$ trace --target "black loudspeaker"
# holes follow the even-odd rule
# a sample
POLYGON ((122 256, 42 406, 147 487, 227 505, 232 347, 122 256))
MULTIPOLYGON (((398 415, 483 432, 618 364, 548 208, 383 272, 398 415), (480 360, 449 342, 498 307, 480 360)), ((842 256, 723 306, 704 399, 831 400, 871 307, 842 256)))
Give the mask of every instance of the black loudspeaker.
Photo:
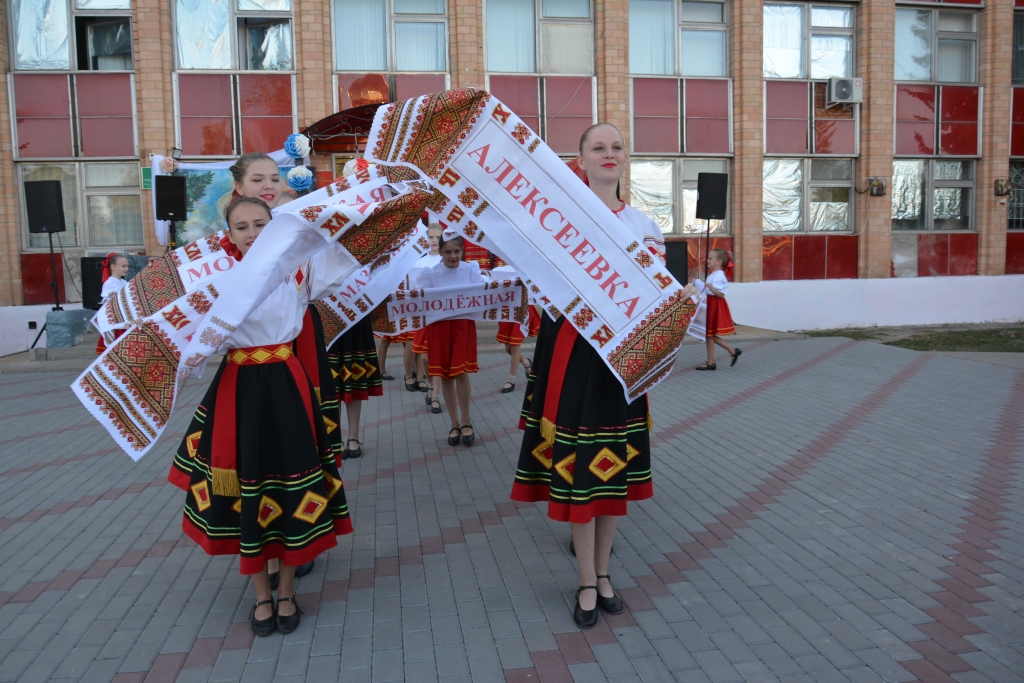
POLYGON ((698 199, 696 209, 696 219, 702 219, 721 220, 725 219, 727 204, 728 174, 718 173, 698 173, 698 199))
POLYGON ((186 185, 184 176, 156 175, 155 180, 155 216, 157 220, 185 220, 187 208, 186 185))
POLYGON ((96 257, 81 257, 82 304, 84 308, 98 310, 101 301, 102 281, 102 262, 105 257, 100 256, 96 257))
POLYGON ((689 282, 688 265, 688 245, 686 240, 672 240, 666 242, 666 266, 671 275, 679 282, 684 284, 689 282))
POLYGON ((25 181, 24 186, 30 233, 48 233, 65 232, 66 229, 60 181, 56 180, 25 181))

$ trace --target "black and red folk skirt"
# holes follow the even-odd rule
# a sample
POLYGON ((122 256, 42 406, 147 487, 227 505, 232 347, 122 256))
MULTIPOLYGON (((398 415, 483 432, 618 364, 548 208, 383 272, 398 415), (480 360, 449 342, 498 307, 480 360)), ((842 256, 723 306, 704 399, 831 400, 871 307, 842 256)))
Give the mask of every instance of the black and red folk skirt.
POLYGON ((308 377, 288 344, 235 349, 225 358, 195 414, 176 453, 169 476, 170 482, 186 492, 182 529, 210 555, 239 554, 241 574, 256 574, 263 569, 266 560, 277 558, 290 567, 304 564, 337 544, 336 537, 353 531, 340 472, 308 377), (216 479, 225 473, 235 475, 237 491, 224 495, 215 493, 216 479), (222 469, 225 456, 234 462, 234 471, 222 469))
POLYGON ((476 321, 463 319, 435 321, 426 327, 428 376, 438 376, 444 379, 451 379, 462 374, 478 372, 476 321))
POLYGON ((621 385, 597 353, 562 317, 553 326, 543 346, 543 356, 534 356, 538 369, 511 496, 511 500, 525 502, 548 501, 548 517, 573 523, 587 523, 597 516, 621 516, 627 514, 627 502, 653 497, 650 449, 648 404, 646 395, 628 404, 621 385))
POLYGON ((327 352, 321 316, 315 307, 310 303, 304 316, 302 329, 292 344, 293 350, 309 377, 319 402, 324 423, 334 453, 340 457, 343 451, 342 436, 339 421, 339 402, 337 389, 327 352))
POLYGON ((383 396, 382 378, 374 340, 373 328, 369 316, 364 316, 337 339, 327 352, 337 390, 338 401, 347 404, 357 400, 367 400, 370 396, 383 396))
MULTIPOLYGON (((516 322, 500 322, 498 326, 498 330, 496 334, 496 341, 500 343, 514 345, 521 345, 525 338, 522 331, 522 327, 516 322)), ((528 307, 528 337, 536 337, 539 332, 541 322, 540 320, 541 316, 537 313, 533 306, 528 307)))
POLYGON ((707 337, 731 335, 736 333, 735 327, 727 301, 723 298, 718 296, 710 296, 707 298, 706 333, 707 337))
POLYGON ((537 331, 534 353, 529 371, 527 373, 527 383, 518 426, 520 430, 525 430, 533 398, 541 360, 544 356, 548 340, 552 338, 551 333, 555 323, 546 313, 539 313, 538 318, 537 331))

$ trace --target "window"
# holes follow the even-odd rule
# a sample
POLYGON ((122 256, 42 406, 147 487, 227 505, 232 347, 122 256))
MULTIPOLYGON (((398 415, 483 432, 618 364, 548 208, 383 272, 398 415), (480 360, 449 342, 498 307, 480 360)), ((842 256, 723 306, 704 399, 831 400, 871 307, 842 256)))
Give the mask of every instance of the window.
POLYGON ((815 79, 828 79, 834 77, 849 77, 853 75, 854 33, 854 15, 852 6, 825 6, 765 3, 764 8, 763 73, 766 78, 815 79))
POLYGON ((594 71, 593 58, 593 29, 590 0, 488 0, 486 4, 486 41, 487 71, 498 73, 533 73, 591 75, 594 71))
MULTIPOLYGON (((57 180, 61 182, 62 197, 67 231, 56 235, 61 246, 110 249, 142 246, 144 241, 139 164, 135 162, 120 163, 19 164, 22 181, 57 180)), ((49 243, 46 234, 28 234, 27 248, 47 248, 49 243)), ((23 217, 23 224, 27 226, 27 217, 23 217)))
MULTIPOLYGON (((703 159, 633 158, 630 163, 630 204, 647 215, 659 225, 664 235, 685 235, 702 233, 708 229, 706 221, 696 219, 697 181, 699 173, 728 173, 728 161, 723 159, 703 159)), ((726 234, 726 221, 712 220, 711 233, 726 234)))
POLYGON ((1024 230, 1024 161, 1011 161, 1009 178, 1013 188, 1010 193, 1009 204, 1008 228, 1012 230, 1024 230))
POLYGON ((228 70, 293 70, 292 9, 291 0, 175 0, 175 12, 177 69, 228 70))
POLYGON ((697 77, 726 77, 728 73, 728 43, 726 25, 726 7, 724 1, 698 2, 667 0, 630 0, 629 7, 630 51, 630 72, 634 74, 665 75, 677 75, 697 77))
POLYGON ((831 232, 848 231, 852 229, 853 161, 849 159, 766 159, 763 164, 763 232, 831 232))
POLYGON ((447 72, 447 45, 446 2, 442 0, 334 0, 335 56, 335 68, 342 71, 413 72, 447 72))
POLYGON ((909 160, 895 160, 893 166, 892 191, 892 230, 971 230, 973 176, 973 161, 909 160))
POLYGON ((895 64, 895 80, 949 83, 974 83, 976 79, 976 68, 978 41, 977 24, 977 13, 939 10, 915 9, 896 9, 895 64))
POLYGON ((1013 38, 1012 53, 1012 84, 1016 86, 1020 85, 1024 85, 1024 12, 1014 12, 1013 38))
POLYGON ((14 58, 14 70, 76 70, 129 71, 133 69, 130 7, 130 0, 52 0, 45 2, 38 0, 13 0, 14 58))

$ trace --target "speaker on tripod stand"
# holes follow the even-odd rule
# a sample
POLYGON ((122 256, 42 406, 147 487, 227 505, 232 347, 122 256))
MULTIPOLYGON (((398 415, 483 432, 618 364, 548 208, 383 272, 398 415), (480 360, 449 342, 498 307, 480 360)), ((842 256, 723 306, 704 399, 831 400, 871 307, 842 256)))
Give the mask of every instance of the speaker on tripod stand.
MULTIPOLYGON (((57 272, 53 242, 53 233, 65 232, 66 228, 60 181, 56 180, 26 181, 24 187, 30 234, 46 233, 48 237, 51 265, 51 285, 54 296, 53 311, 62 311, 57 281, 57 272)), ((35 347, 46 328, 45 323, 30 348, 35 347)))

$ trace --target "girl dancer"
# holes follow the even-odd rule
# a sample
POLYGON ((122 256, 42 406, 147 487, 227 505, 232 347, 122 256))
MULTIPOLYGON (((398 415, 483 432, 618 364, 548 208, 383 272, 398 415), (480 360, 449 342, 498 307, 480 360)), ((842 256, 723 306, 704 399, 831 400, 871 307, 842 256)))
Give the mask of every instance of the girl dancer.
MULTIPOLYGON (((127 285, 126 277, 129 270, 129 258, 123 254, 118 254, 111 252, 102 263, 102 283, 100 309, 102 309, 108 299, 127 285)), ((98 339, 95 350, 97 354, 101 354, 107 349, 102 333, 98 339)), ((115 330, 115 338, 119 337, 124 334, 124 330, 115 330)))
MULTIPOLYGON (((443 231, 441 224, 428 224, 428 238, 430 246, 430 251, 420 259, 410 272, 408 278, 409 283, 416 282, 423 271, 440 263, 439 245, 443 231)), ((419 377, 428 378, 427 343, 427 327, 415 331, 412 341, 411 348, 415 356, 415 365, 419 377)), ((426 398, 426 404, 431 407, 431 412, 439 415, 442 411, 439 398, 441 394, 441 380, 439 376, 434 376, 429 379, 430 384, 426 398)))
MULTIPOLYGON (((240 554, 240 572, 253 576, 257 601, 249 617, 255 635, 294 631, 299 622, 299 609, 295 597, 295 568, 337 544, 336 536, 353 532, 340 475, 311 383, 292 351, 292 342, 299 333, 307 304, 307 291, 314 297, 326 296, 342 283, 327 281, 324 256, 317 256, 303 267, 305 286, 297 287, 290 279, 281 285, 235 329, 222 351, 225 357, 176 453, 169 480, 187 493, 182 529, 210 555, 240 554), (266 564, 271 557, 281 559, 279 598, 275 609, 266 564)), ((241 261, 271 217, 270 208, 258 198, 242 198, 226 208, 229 235, 221 241, 228 254, 241 261)))
MULTIPOLYGON (((504 344, 506 353, 510 356, 510 366, 508 379, 501 389, 501 393, 511 393, 515 388, 516 371, 521 364, 529 378, 532 362, 521 355, 521 345, 525 338, 520 325, 515 322, 499 322, 496 340, 500 343, 504 344)), ((541 317, 531 304, 528 309, 528 335, 535 338, 540 331, 541 317)), ((508 266, 501 266, 492 270, 492 279, 514 279, 518 275, 508 266)))
MULTIPOLYGON (((461 441, 468 446, 474 442, 475 435, 470 418, 470 406, 471 384, 469 374, 478 371, 475 321, 466 319, 436 321, 427 327, 428 371, 431 377, 440 377, 442 393, 447 404, 452 426, 447 441, 449 445, 456 445, 461 441)), ((421 273, 416 282, 416 287, 425 289, 482 283, 479 264, 462 262, 464 243, 462 236, 446 240, 442 237, 439 246, 441 262, 421 273)))
POLYGON ((383 391, 379 363, 375 346, 371 317, 367 315, 350 327, 332 344, 327 354, 336 383, 338 402, 345 405, 348 427, 348 433, 343 458, 361 458, 360 423, 362 404, 372 396, 383 396, 383 391))
POLYGON ((707 305, 706 330, 707 362, 695 368, 700 371, 716 371, 715 352, 715 344, 723 347, 731 356, 730 366, 735 365, 743 350, 731 346, 722 340, 722 336, 735 334, 736 332, 727 301, 728 279, 723 269, 731 262, 728 252, 722 249, 713 249, 708 253, 707 264, 710 271, 707 280, 707 305))
MULTIPOLYGON (((570 523, 579 569, 579 584, 573 616, 576 624, 585 629, 595 625, 599 608, 612 614, 623 611, 622 601, 612 588, 607 570, 618 517, 627 514, 627 501, 652 497, 648 407, 646 395, 627 404, 622 387, 593 348, 562 318, 555 322, 535 356, 537 367, 515 481, 511 495, 512 500, 528 502, 547 500, 549 517, 570 523)), ((581 138, 578 164, 588 175, 590 189, 613 211, 633 238, 643 241, 662 259, 663 250, 659 228, 650 219, 617 198, 616 189, 627 162, 625 146, 618 130, 609 124, 598 124, 588 129, 581 138)))

